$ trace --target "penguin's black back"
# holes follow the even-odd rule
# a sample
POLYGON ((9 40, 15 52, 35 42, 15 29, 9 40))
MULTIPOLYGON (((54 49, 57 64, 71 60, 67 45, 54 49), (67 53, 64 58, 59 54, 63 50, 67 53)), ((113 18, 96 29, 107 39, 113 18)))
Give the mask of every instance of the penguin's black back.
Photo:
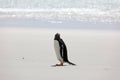
POLYGON ((60 47, 60 53, 64 61, 64 62, 68 62, 68 61, 67 48, 63 40, 61 39, 58 40, 60 47))

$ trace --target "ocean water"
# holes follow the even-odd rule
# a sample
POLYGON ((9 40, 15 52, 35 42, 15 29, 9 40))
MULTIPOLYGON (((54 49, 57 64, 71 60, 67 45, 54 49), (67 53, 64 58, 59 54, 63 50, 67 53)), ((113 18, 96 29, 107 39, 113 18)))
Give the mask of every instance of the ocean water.
POLYGON ((36 19, 51 21, 72 21, 89 22, 103 22, 116 23, 120 23, 120 0, 0 0, 0 19, 9 18, 15 18, 36 19))

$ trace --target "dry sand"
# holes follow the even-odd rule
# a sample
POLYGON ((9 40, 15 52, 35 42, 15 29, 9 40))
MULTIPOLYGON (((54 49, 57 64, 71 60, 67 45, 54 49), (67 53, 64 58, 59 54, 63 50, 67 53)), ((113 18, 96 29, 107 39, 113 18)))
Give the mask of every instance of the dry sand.
POLYGON ((63 29, 59 29, 29 28, 0 28, 0 80, 120 80, 120 31, 114 30, 81 30, 63 29), (61 36, 66 43, 68 49, 69 55, 69 60, 77 64, 77 66, 70 66, 66 64, 68 66, 58 67, 51 67, 58 62, 54 51, 53 43, 54 35, 57 32, 61 33, 61 36))

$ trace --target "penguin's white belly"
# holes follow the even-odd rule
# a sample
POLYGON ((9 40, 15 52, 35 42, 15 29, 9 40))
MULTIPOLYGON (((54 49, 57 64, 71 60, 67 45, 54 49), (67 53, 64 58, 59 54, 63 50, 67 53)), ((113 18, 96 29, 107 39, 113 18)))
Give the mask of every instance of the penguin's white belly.
POLYGON ((54 40, 54 46, 57 58, 59 61, 63 62, 63 60, 60 54, 60 49, 59 42, 56 40, 54 40))

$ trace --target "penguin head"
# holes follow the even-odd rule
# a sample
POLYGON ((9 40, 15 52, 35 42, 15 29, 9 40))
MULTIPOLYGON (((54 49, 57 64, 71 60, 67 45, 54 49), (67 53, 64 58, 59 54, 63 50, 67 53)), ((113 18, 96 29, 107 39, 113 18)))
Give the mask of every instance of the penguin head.
POLYGON ((60 35, 61 34, 57 33, 55 34, 55 38, 53 39, 58 40, 60 39, 60 35))

